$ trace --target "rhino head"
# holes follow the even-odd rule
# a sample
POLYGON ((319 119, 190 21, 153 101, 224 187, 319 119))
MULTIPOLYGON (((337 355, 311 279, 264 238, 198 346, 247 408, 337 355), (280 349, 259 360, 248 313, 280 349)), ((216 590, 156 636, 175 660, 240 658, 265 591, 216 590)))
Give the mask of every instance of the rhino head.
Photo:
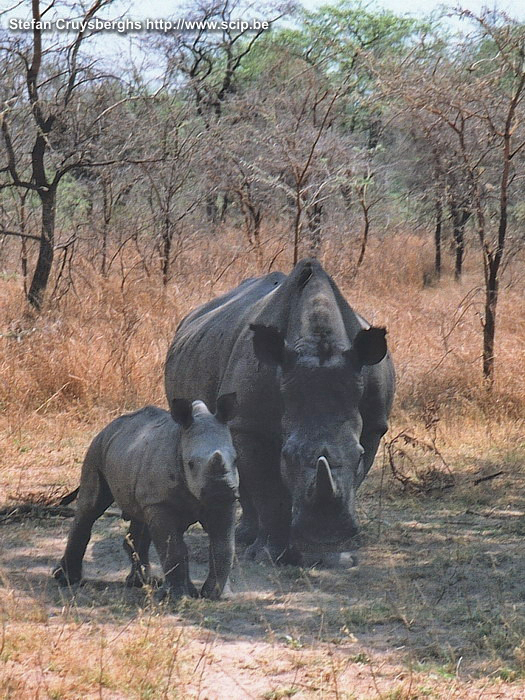
POLYGON ((238 498, 239 477, 236 465, 236 454, 227 423, 236 415, 236 395, 232 393, 218 397, 216 413, 212 414, 204 402, 179 399, 172 400, 170 407, 172 417, 182 428, 179 447, 184 481, 192 495, 200 501, 210 505, 214 503, 238 498))
POLYGON ((385 329, 373 328, 360 330, 350 347, 324 356, 312 355, 310 346, 306 352, 289 346, 280 332, 272 327, 252 325, 255 354, 260 363, 277 367, 282 408, 281 426, 282 430, 281 476, 289 491, 292 503, 291 540, 301 551, 343 551, 359 530, 356 512, 356 489, 362 480, 364 467, 363 460, 364 450, 360 442, 362 420, 359 408, 363 393, 363 372, 365 367, 380 362, 386 354, 385 329))

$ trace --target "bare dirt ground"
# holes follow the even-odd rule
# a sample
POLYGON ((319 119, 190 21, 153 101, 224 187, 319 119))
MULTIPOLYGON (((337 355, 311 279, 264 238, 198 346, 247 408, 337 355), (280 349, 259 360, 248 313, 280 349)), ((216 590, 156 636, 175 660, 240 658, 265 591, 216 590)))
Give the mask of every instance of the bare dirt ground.
MULTIPOLYGON (((418 495, 402 494, 394 483, 383 479, 379 468, 360 493, 363 534, 358 566, 324 570, 274 567, 268 563, 237 562, 232 576, 233 595, 217 603, 186 599, 174 605, 154 604, 150 591, 125 590, 123 584, 128 564, 121 546, 127 525, 114 515, 105 516, 97 523, 85 562, 85 586, 60 591, 48 574, 61 555, 70 521, 62 517, 41 517, 1 523, 0 601, 3 629, 0 644, 0 687, 5 698, 193 698, 213 700, 251 698, 374 698, 396 700, 422 698, 525 698, 525 560, 523 553, 525 518, 520 501, 525 485, 522 470, 474 485, 473 474, 464 474, 454 488, 418 495)), ((204 579, 207 560, 206 536, 197 525, 187 534, 196 582, 204 579)), ((488 464, 480 473, 493 473, 498 465, 488 464)))

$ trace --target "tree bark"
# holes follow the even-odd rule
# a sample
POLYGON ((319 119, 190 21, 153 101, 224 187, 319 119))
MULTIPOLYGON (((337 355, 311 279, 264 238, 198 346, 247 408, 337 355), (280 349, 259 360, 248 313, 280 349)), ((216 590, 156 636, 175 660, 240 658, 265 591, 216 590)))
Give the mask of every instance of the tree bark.
POLYGON ((39 252, 37 262, 27 296, 28 301, 37 311, 41 310, 44 296, 47 286, 53 262, 54 252, 54 240, 56 209, 56 186, 51 186, 45 191, 40 191, 39 195, 41 202, 42 213, 41 234, 39 252))
POLYGON ((302 204, 300 183, 296 183, 295 200, 295 212, 293 230, 293 266, 297 264, 299 257, 299 247, 301 236, 302 204))
POLYGON ((453 226, 453 235, 455 247, 455 260, 454 277, 457 282, 461 279, 465 248, 464 232, 466 224, 472 213, 452 199, 450 202, 450 208, 453 226))
POLYGON ((455 254, 454 278, 457 282, 461 280, 462 273, 462 269, 464 253, 464 232, 462 228, 458 228, 454 227, 455 254))
POLYGON ((498 298, 499 286, 498 275, 494 265, 489 263, 488 276, 486 282, 485 305, 485 314, 483 328, 483 375, 491 389, 494 381, 494 351, 495 343, 496 313, 498 298))
POLYGON ((165 288, 168 284, 169 280, 171 256, 171 252, 173 236, 173 232, 171 222, 168 215, 165 220, 164 229, 162 233, 162 250, 161 259, 162 279, 162 283, 165 288))
POLYGON ((306 209, 307 218, 310 235, 310 247, 312 256, 316 258, 321 247, 322 237, 322 223, 323 205, 318 202, 316 202, 306 209))
POLYGON ((436 218, 436 222, 434 236, 435 251, 434 270, 436 280, 440 280, 442 267, 442 257, 441 253, 442 241, 442 231, 443 209, 441 198, 437 197, 435 202, 436 218))

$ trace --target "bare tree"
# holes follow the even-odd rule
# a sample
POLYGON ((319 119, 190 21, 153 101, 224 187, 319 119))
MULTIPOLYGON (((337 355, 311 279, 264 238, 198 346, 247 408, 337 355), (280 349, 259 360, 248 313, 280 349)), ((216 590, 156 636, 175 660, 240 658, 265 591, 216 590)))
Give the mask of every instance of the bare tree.
POLYGON ((206 136, 191 115, 189 108, 168 95, 164 95, 146 105, 150 132, 149 148, 153 149, 159 161, 152 165, 147 163, 141 166, 149 186, 149 199, 152 212, 152 221, 160 240, 159 249, 163 286, 169 283, 174 241, 176 234, 180 239, 181 228, 186 220, 203 200, 203 194, 197 183, 200 162, 199 157, 206 146, 200 146, 206 136))
MULTIPOLYGON (((119 155, 99 158, 96 147, 110 116, 126 99, 117 79, 96 70, 96 62, 82 53, 84 45, 91 35, 90 29, 81 29, 69 40, 43 31, 42 22, 57 11, 52 0, 46 7, 38 0, 32 0, 31 7, 33 30, 30 36, 3 33, 0 55, 9 65, 9 90, 12 97, 4 102, 0 122, 3 144, 0 189, 12 188, 36 194, 40 205, 41 221, 38 256, 27 295, 29 303, 37 310, 41 308, 53 264, 58 190, 65 176, 76 169, 103 165, 118 161, 119 155)), ((81 4, 72 3, 66 7, 72 15, 79 13, 85 22, 94 19, 112 0, 95 0, 86 11, 81 4)))
POLYGON ((221 148, 223 161, 232 165, 226 171, 234 184, 233 189, 246 219, 249 238, 255 247, 259 246, 258 236, 261 218, 265 215, 282 218, 282 212, 290 217, 293 260, 297 260, 306 243, 312 255, 318 252, 323 232, 325 211, 333 206, 333 199, 340 196, 340 184, 347 181, 349 158, 355 160, 353 136, 348 137, 338 131, 337 118, 345 87, 333 87, 323 74, 301 58, 283 52, 278 54, 244 95, 230 105, 236 109, 222 121, 228 128, 217 140, 221 148))
MULTIPOLYGON (((254 4, 243 0, 207 0, 189 5, 187 19, 193 21, 200 27, 192 32, 163 37, 157 41, 157 47, 166 59, 166 84, 182 86, 192 96, 196 112, 207 130, 214 129, 223 117, 226 104, 239 90, 239 75, 249 57, 269 27, 293 10, 293 3, 259 5, 256 10, 254 4), (241 18, 250 21, 258 18, 265 21, 255 30, 237 25, 235 21, 241 18), (219 31, 209 32, 208 25, 215 22, 222 27, 219 31)), ((228 189, 216 190, 212 176, 207 197, 207 208, 208 218, 215 222, 223 218, 231 196, 228 189)))
POLYGON ((477 29, 461 43, 433 57, 427 55, 422 67, 421 54, 412 56, 383 74, 389 97, 396 95, 409 104, 411 111, 433 120, 450 145, 441 164, 442 171, 448 190, 448 200, 456 241, 456 276, 460 275, 463 250, 463 233, 466 222, 473 215, 482 253, 485 288, 485 299, 483 325, 483 375, 490 389, 494 380, 494 363, 496 319, 501 273, 504 266, 509 230, 509 206, 520 194, 519 182, 525 139, 523 99, 525 95, 525 28, 505 15, 492 12, 479 15, 459 10, 458 15, 473 22, 477 29))
POLYGON ((187 18, 199 27, 193 31, 162 38, 157 44, 167 60, 168 79, 173 83, 179 83, 181 77, 193 94, 197 112, 207 126, 215 119, 221 119, 224 101, 237 90, 236 77, 250 53, 266 30, 294 8, 291 2, 278 5, 259 6, 257 12, 253 4, 242 0, 205 0, 189 7, 187 18), (265 24, 256 29, 240 26, 234 21, 239 19, 254 20, 258 16, 265 20, 265 24), (222 28, 218 31, 210 33, 209 24, 216 22, 222 28))

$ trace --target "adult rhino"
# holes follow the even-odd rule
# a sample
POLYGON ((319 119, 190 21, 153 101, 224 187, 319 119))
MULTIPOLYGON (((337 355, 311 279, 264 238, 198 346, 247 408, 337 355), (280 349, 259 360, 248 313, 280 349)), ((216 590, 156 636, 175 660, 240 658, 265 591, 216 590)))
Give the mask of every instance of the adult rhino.
POLYGON ((168 352, 165 370, 165 386, 169 401, 176 395, 201 396, 212 408, 219 394, 236 391, 239 411, 230 427, 237 453, 243 516, 237 535, 239 540, 250 545, 246 554, 253 558, 265 547, 276 562, 299 563, 301 552, 338 552, 347 550, 358 530, 355 503, 356 491, 371 467, 382 435, 386 432, 394 391, 394 369, 386 347, 385 329, 372 327, 352 309, 328 274, 316 260, 301 260, 288 276, 278 272, 247 280, 230 292, 194 310, 180 324, 168 352))

